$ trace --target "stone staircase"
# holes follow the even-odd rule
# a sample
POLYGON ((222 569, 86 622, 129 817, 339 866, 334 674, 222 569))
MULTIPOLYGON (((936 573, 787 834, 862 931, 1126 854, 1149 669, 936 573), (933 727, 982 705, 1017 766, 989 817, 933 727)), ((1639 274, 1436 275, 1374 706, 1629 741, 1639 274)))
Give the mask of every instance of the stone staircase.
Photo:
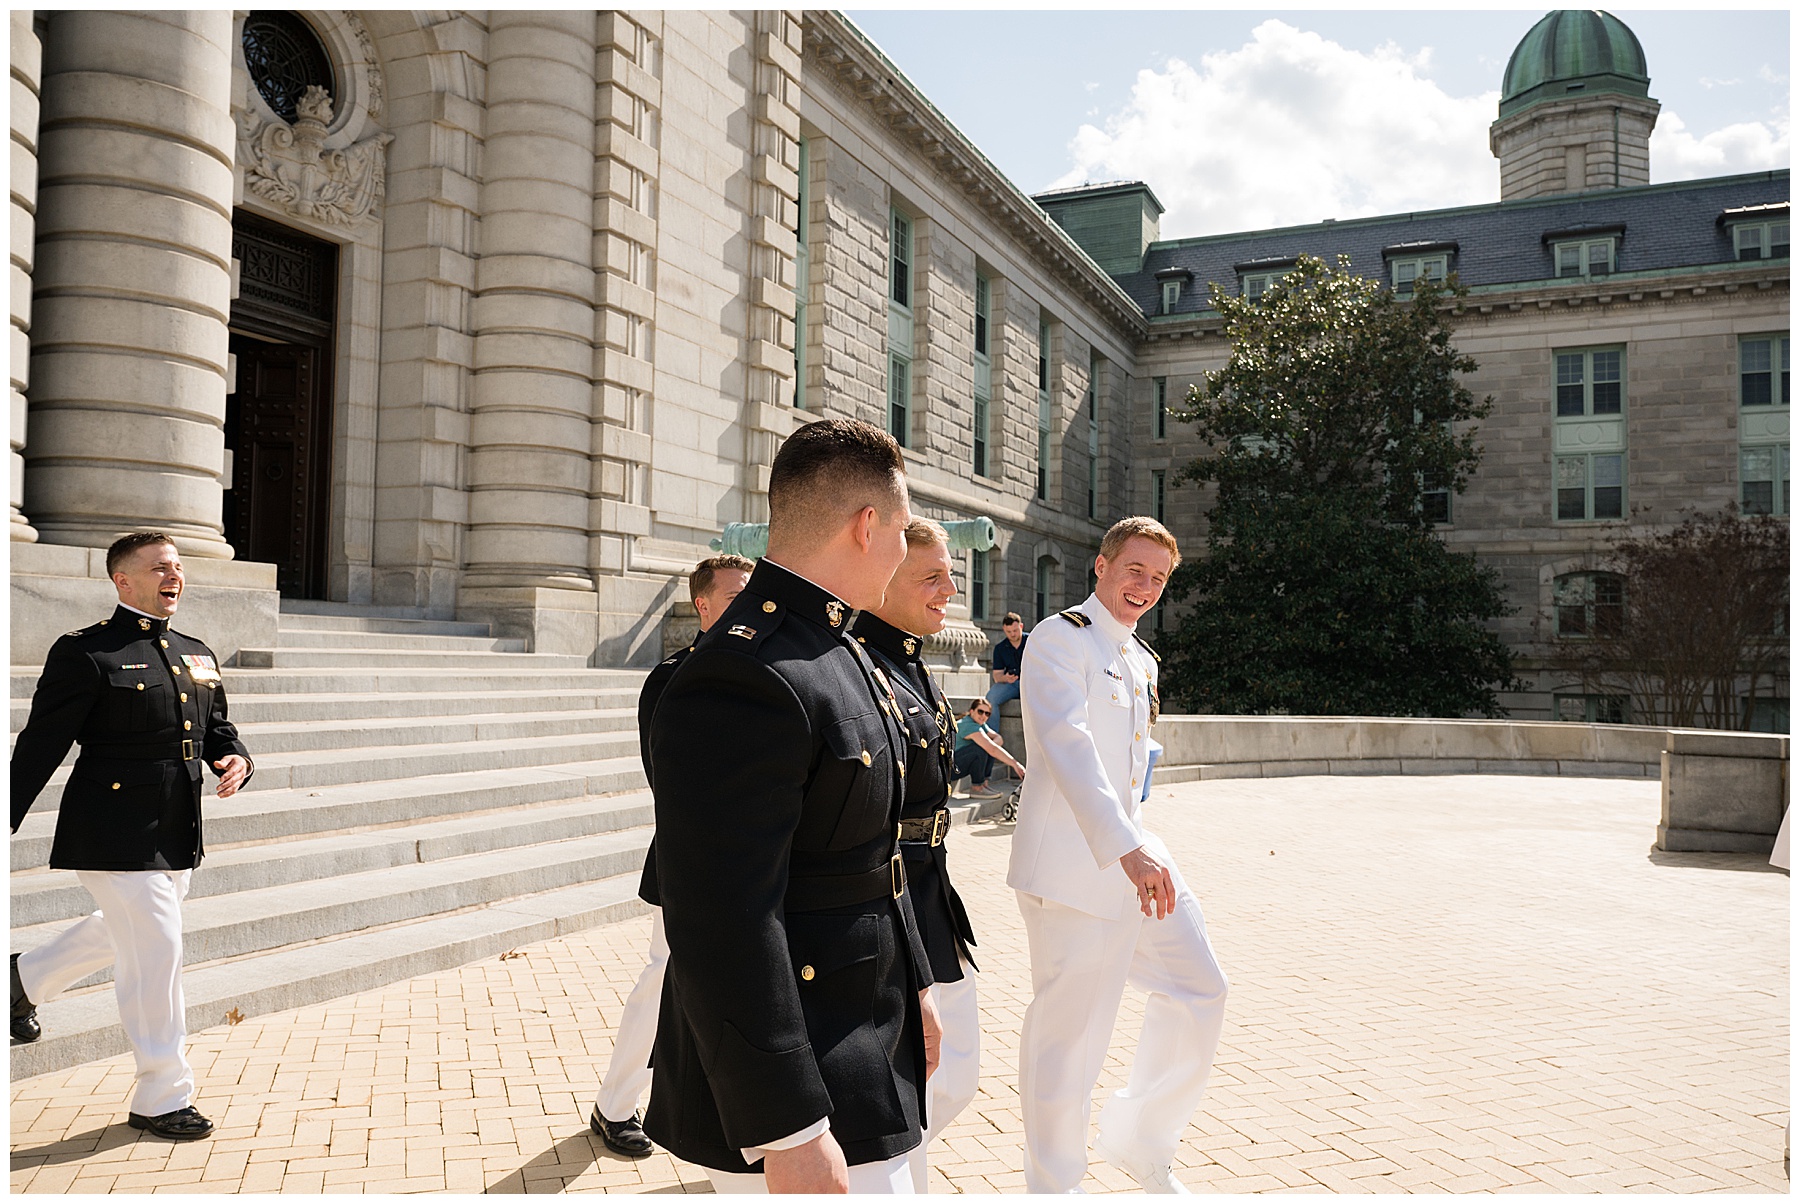
MULTIPOLYGON (((285 602, 275 649, 245 649, 224 675, 232 715, 258 766, 251 784, 231 800, 205 799, 207 855, 185 907, 185 988, 190 1032, 242 1016, 300 1006, 501 953, 511 948, 639 913, 635 892, 653 817, 639 756, 634 710, 643 672, 591 669, 578 657, 526 653, 523 641, 494 638, 483 624, 420 620, 396 610, 285 602)), ((62 788, 74 758, 72 751, 11 841, 11 951, 33 949, 94 906, 73 873, 46 868, 62 788)), ((42 1040, 12 1049, 13 1080, 126 1051, 107 970, 42 1008, 42 1040)), ((12 670, 11 733, 23 727, 40 666, 12 670)))

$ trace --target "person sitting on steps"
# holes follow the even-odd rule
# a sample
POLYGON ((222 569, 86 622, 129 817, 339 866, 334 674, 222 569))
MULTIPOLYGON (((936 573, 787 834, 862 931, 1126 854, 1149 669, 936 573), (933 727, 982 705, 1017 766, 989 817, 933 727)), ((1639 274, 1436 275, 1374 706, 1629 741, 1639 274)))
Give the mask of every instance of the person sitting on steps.
POLYGON ((952 782, 967 776, 971 781, 969 797, 975 799, 989 799, 1001 797, 1001 793, 989 787, 989 778, 996 760, 1006 765, 1023 781, 1026 769, 1004 749, 1002 736, 986 723, 992 715, 992 706, 985 697, 977 697, 957 724, 952 782))

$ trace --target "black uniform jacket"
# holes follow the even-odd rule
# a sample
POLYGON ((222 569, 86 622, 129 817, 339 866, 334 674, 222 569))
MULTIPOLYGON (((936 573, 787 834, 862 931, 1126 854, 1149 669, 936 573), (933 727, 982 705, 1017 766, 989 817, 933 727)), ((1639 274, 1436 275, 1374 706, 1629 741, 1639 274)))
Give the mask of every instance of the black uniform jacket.
POLYGON ((11 761, 12 827, 14 832, 75 740, 82 749, 63 792, 49 864, 54 868, 120 871, 195 868, 204 856, 201 819, 202 767, 231 754, 249 756, 227 714, 226 696, 212 651, 203 643, 121 606, 109 619, 60 637, 50 650, 11 761))
POLYGON ((954 982, 963 978, 961 958, 975 964, 968 950, 975 942, 967 912, 950 879, 942 837, 947 833, 949 796, 955 716, 921 658, 923 640, 868 613, 859 613, 852 635, 869 650, 875 663, 892 681, 906 734, 908 755, 902 818, 916 828, 932 823, 934 837, 902 832, 901 848, 917 920, 936 982, 954 982))
POLYGON ((650 1136, 679 1158, 724 1171, 750 1171, 739 1150, 790 1137, 825 1117, 849 1164, 880 1161, 908 1151, 921 1141, 926 1075, 918 992, 932 981, 903 881, 896 841, 904 769, 894 705, 860 647, 845 634, 854 612, 831 594, 764 558, 741 593, 678 667, 654 713, 651 740, 657 831, 657 874, 670 950, 654 1054, 654 1083, 645 1125, 650 1136))
MULTIPOLYGON (((650 746, 651 722, 661 697, 677 667, 695 648, 692 644, 658 664, 647 677, 640 694, 637 716, 641 756, 647 778, 654 792, 650 746)), ((656 873, 656 843, 652 835, 640 881, 639 897, 653 906, 661 906, 656 873)))

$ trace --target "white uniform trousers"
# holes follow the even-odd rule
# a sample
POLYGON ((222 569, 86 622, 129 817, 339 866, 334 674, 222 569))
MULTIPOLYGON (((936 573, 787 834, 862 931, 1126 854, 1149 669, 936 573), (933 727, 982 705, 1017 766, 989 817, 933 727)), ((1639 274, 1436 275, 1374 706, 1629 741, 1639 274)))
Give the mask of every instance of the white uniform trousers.
POLYGON ((1164 1166, 1173 1162, 1181 1134, 1203 1094, 1220 1036, 1228 984, 1210 948, 1201 908, 1177 871, 1170 867, 1177 897, 1175 910, 1162 920, 1145 918, 1135 907, 1122 919, 1107 920, 1018 891, 1030 951, 1034 994, 1023 1021, 1020 1051, 1020 1089, 1025 1139, 1026 1189, 1033 1193, 1076 1193, 1087 1168, 1088 1130, 1094 1087, 1103 1066, 1126 981, 1150 994, 1128 1086, 1112 1095, 1099 1122, 1108 1144, 1121 1154, 1164 1166))
POLYGON ((628 997, 615 1036, 613 1051, 595 1105, 601 1116, 616 1123, 634 1117, 640 1100, 653 1081, 650 1061, 658 1026, 661 997, 669 954, 661 907, 654 907, 648 961, 628 997))
MULTIPOLYGON (((853 1165, 848 1168, 848 1193, 853 1194, 914 1194, 913 1181, 909 1166, 909 1154, 901 1154, 883 1161, 853 1165)), ((708 1168, 706 1174, 716 1194, 767 1194, 766 1179, 761 1173, 738 1173, 718 1171, 708 1168)))
POLYGON ((916 1194, 928 1194, 927 1151, 931 1143, 971 1103, 979 1087, 980 1020, 974 967, 962 960, 963 978, 954 982, 934 984, 930 989, 942 1026, 939 1066, 928 1082, 927 1103, 927 1124, 924 1140, 909 1155, 916 1194))
POLYGON ((136 1085, 130 1111, 151 1117, 190 1106, 194 1096, 194 1076, 185 1056, 185 1004, 182 982, 182 920, 180 906, 189 889, 193 870, 169 871, 77 871, 77 878, 100 908, 18 959, 21 986, 32 1003, 42 1005, 87 976, 112 964, 121 1024, 136 1056, 136 1085))

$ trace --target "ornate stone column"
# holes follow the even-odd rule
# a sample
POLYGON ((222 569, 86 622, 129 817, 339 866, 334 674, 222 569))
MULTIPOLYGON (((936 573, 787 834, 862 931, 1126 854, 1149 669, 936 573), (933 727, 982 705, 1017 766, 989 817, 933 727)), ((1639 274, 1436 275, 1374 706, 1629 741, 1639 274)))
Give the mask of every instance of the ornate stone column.
POLYGON ((33 28, 33 10, 12 10, 10 31, 11 71, 11 321, 11 487, 10 491, 11 541, 35 542, 39 536, 22 512, 27 410, 25 391, 29 380, 31 275, 34 257, 41 46, 33 28))
POLYGON ((175 536, 187 558, 232 557, 221 527, 224 410, 230 289, 233 125, 230 114, 232 13, 221 10, 145 12, 62 11, 52 15, 44 56, 31 377, 31 431, 24 503, 45 542, 102 547, 127 528, 154 526, 175 536))
POLYGON ((487 126, 480 207, 481 235, 476 277, 466 567, 458 610, 486 615, 506 629, 528 635, 538 651, 593 651, 594 589, 589 560, 589 501, 594 393, 595 272, 592 257, 595 154, 596 12, 493 10, 488 29, 487 126))

